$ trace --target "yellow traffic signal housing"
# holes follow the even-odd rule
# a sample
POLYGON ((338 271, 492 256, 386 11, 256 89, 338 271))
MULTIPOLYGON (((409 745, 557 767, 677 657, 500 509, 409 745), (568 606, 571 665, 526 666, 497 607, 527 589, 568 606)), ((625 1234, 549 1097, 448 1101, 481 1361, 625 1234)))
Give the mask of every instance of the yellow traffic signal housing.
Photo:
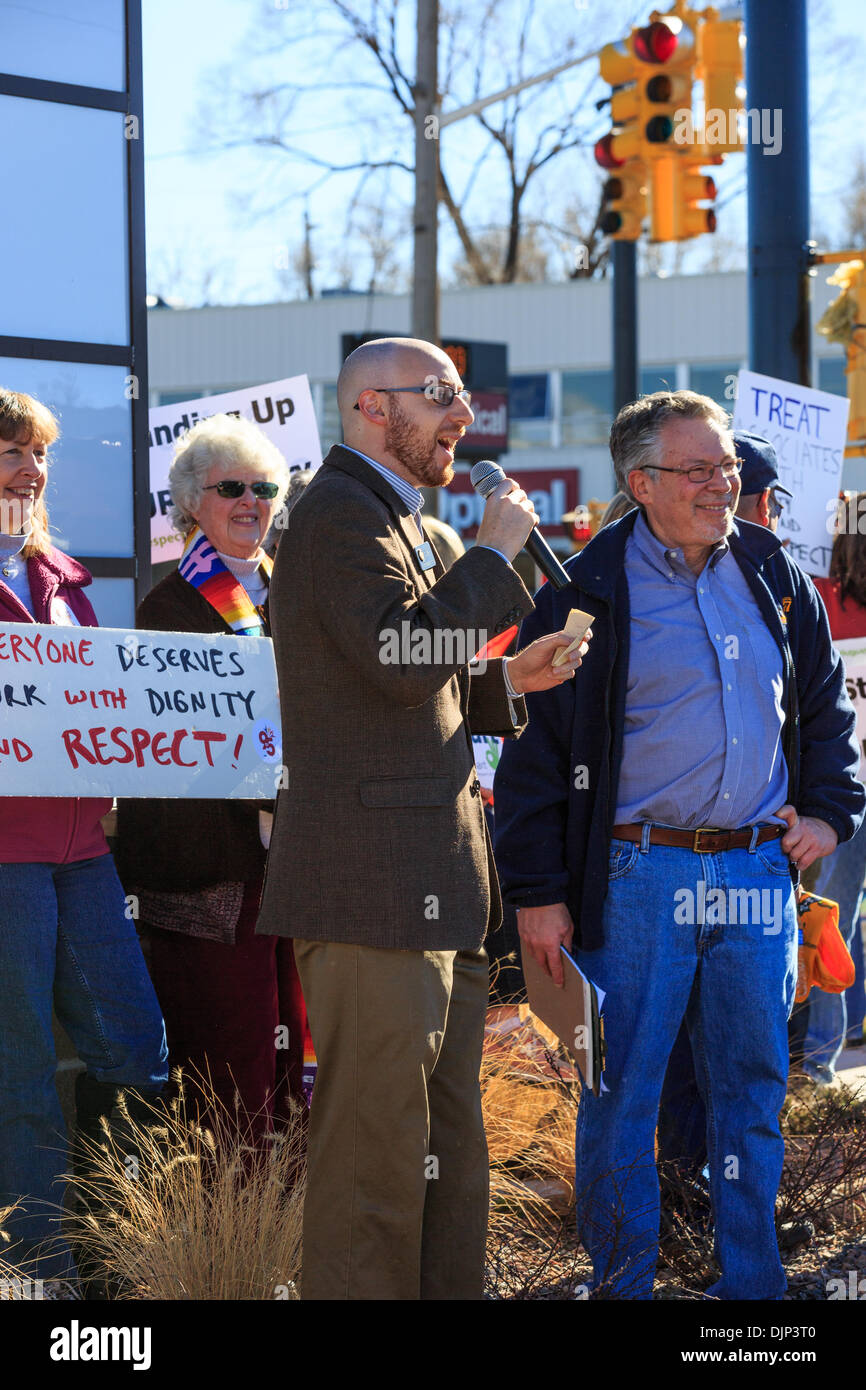
POLYGON ((664 157, 672 146, 679 116, 686 111, 691 118, 693 76, 696 59, 696 20, 690 12, 661 15, 653 11, 650 24, 633 29, 630 42, 636 58, 637 86, 639 107, 640 157, 650 162, 664 157))
MULTIPOLYGON (((827 308, 815 327, 830 342, 842 344, 846 352, 846 385, 850 406, 845 457, 866 455, 866 251, 858 256, 842 262, 826 283, 840 287, 840 294, 827 308)), ((819 256, 818 261, 842 260, 838 255, 819 256)))
POLYGON ((650 240, 654 242, 683 241, 716 229, 716 217, 714 210, 700 204, 714 201, 716 194, 715 180, 700 169, 699 165, 681 154, 670 153, 666 158, 654 160, 650 168, 650 203, 651 225, 650 240))
POLYGON ((640 136, 638 128, 639 102, 635 75, 636 64, 629 41, 606 44, 599 56, 601 78, 613 88, 610 103, 614 130, 597 142, 595 149, 595 159, 604 169, 617 169, 640 152, 640 136))
POLYGON ((600 221, 601 231, 613 240, 636 241, 640 237, 643 223, 648 214, 648 196, 645 166, 638 160, 630 160, 606 181, 603 191, 605 206, 600 221))
POLYGON ((743 148, 738 131, 738 121, 743 108, 743 60, 744 38, 742 22, 736 19, 721 20, 716 9, 707 9, 698 31, 698 49, 696 75, 703 85, 704 101, 704 142, 719 154, 737 152, 743 148))

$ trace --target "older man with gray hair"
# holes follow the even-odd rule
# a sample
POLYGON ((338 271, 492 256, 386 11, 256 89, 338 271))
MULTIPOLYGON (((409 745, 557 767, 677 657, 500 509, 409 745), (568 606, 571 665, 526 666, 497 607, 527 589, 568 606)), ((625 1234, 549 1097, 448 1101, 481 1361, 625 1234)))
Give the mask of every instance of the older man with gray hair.
POLYGON ((605 994, 606 1091, 582 1094, 577 1127, 577 1204, 580 1235, 593 1260, 594 1282, 621 1298, 651 1298, 658 1243, 659 1197, 653 1142, 664 1072, 680 1024, 686 1019, 706 1110, 710 1183, 721 1277, 708 1292, 724 1299, 778 1299, 786 1287, 774 1230, 774 1205, 784 1154, 778 1119, 787 1083, 787 1019, 795 994, 797 873, 850 837, 862 819, 866 795, 859 781, 853 712, 816 589, 768 529, 733 520, 740 492, 739 465, 726 413, 707 397, 679 390, 652 394, 621 409, 610 434, 617 485, 634 499, 637 509, 602 531, 567 565, 572 584, 559 592, 545 585, 521 631, 521 643, 560 625, 574 605, 592 613, 594 637, 579 681, 528 696, 529 725, 519 742, 505 748, 496 781, 497 861, 506 898, 518 906, 520 936, 544 969, 561 982, 563 945, 605 994))

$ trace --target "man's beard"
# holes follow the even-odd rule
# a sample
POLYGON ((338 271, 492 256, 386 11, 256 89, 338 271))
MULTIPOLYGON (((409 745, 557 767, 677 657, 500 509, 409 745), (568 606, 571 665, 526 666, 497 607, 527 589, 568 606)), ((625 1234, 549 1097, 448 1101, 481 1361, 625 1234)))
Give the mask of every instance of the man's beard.
POLYGON ((398 399, 392 394, 384 441, 384 450, 398 460, 422 486, 431 487, 447 486, 453 480, 454 470, 450 464, 443 467, 437 460, 437 439, 435 434, 429 446, 425 442, 420 426, 414 423, 403 411, 398 399))

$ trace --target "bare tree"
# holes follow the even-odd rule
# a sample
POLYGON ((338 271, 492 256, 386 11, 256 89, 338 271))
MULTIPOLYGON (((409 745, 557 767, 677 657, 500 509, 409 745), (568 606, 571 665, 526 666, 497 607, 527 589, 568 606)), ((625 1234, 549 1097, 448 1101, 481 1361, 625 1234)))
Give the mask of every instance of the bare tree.
MULTIPOLYGON (((408 0, 318 0, 289 8, 270 1, 262 6, 246 57, 214 78, 215 95, 201 107, 200 134, 208 149, 247 146, 279 155, 273 180, 249 200, 252 216, 292 206, 338 180, 346 191, 346 213, 339 240, 361 248, 355 274, 375 279, 372 241, 359 233, 372 208, 379 214, 381 235, 394 241, 411 199, 413 112, 413 4, 408 0)), ((601 178, 588 153, 606 123, 588 98, 598 73, 593 59, 565 76, 523 91, 442 132, 440 201, 451 230, 455 276, 463 283, 497 283, 535 277, 564 241, 575 243, 565 259, 564 275, 603 273, 607 254, 598 229, 601 178)), ((623 1, 604 7, 571 7, 562 0, 454 0, 442 13, 440 72, 442 108, 454 109, 554 66, 570 54, 587 52, 628 28, 634 6, 623 1)), ((344 251, 324 252, 331 266, 345 259, 344 251)), ((439 137, 433 110, 430 136, 439 137)))

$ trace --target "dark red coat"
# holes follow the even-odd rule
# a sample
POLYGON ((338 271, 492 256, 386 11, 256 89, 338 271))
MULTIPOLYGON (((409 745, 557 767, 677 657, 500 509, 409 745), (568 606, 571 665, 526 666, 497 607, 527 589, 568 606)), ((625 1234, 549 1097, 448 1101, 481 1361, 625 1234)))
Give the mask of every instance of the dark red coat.
MULTIPOLYGON (((53 863, 73 862, 105 854, 109 849, 99 820, 111 809, 112 800, 104 798, 28 797, 0 797, 0 863, 44 862, 53 863)), ((58 601, 66 604, 82 626, 98 626, 94 610, 82 590, 93 581, 90 573, 75 560, 53 548, 46 554, 29 557, 27 564, 34 615, 29 612, 7 585, 0 581, 0 622, 29 623, 51 623, 58 618, 58 601)), ((0 715, 0 738, 4 732, 4 720, 0 715)), ((0 792, 3 772, 0 758, 0 792)))

